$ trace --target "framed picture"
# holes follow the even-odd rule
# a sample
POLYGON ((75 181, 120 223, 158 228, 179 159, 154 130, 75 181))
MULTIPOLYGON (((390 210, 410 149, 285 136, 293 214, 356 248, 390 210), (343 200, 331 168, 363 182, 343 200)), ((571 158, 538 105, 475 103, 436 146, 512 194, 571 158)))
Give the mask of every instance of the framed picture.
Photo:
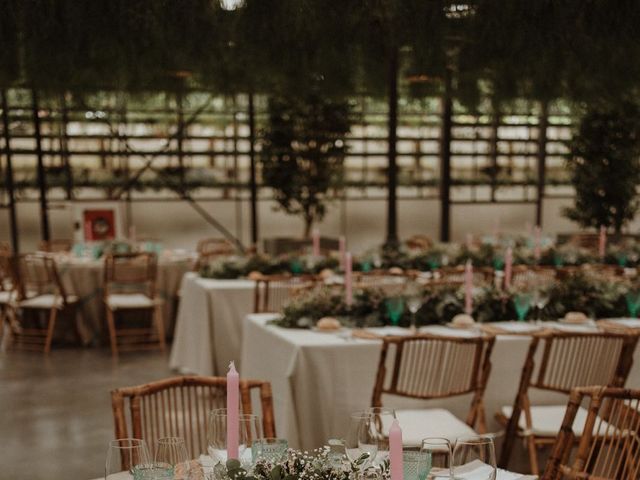
POLYGON ((83 240, 86 242, 95 242, 114 240, 123 236, 123 231, 121 209, 120 205, 116 202, 105 202, 103 203, 95 203, 84 205, 76 205, 76 222, 82 233, 83 240))

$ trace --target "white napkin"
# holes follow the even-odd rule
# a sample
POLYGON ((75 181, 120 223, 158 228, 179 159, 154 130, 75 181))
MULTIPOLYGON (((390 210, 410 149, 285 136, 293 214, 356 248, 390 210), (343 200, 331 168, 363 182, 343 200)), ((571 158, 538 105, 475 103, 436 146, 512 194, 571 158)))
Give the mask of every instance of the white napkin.
POLYGON ((633 328, 640 328, 640 319, 636 318, 619 318, 615 319, 608 319, 607 321, 609 322, 618 324, 626 327, 633 328))
POLYGON ((384 327, 376 327, 366 328, 365 330, 374 334, 381 336, 408 336, 412 334, 410 330, 406 328, 393 326, 386 326, 384 327))
POLYGON ((494 324, 495 327, 511 333, 526 333, 540 330, 541 328, 540 326, 522 322, 503 322, 494 324))
POLYGON ((551 328, 561 331, 566 332, 588 333, 597 331, 597 327, 595 325, 585 324, 572 324, 556 322, 549 322, 545 324, 551 328))
POLYGON ((419 328, 419 332, 422 333, 434 335, 455 337, 468 338, 472 338, 480 336, 480 335, 477 331, 464 329, 455 328, 443 326, 427 326, 419 328))
MULTIPOLYGON (((491 466, 482 462, 479 460, 475 460, 465 465, 458 467, 454 470, 456 480, 486 480, 490 477, 492 470, 491 466)), ((522 477, 522 475, 504 470, 498 468, 497 473, 496 480, 516 480, 522 477)))

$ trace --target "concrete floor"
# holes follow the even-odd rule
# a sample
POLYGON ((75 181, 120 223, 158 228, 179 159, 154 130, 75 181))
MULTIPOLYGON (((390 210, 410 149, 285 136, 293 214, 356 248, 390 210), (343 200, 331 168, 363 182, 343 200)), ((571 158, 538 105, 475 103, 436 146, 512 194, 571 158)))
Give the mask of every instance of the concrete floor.
POLYGON ((54 349, 48 357, 36 353, 13 351, 0 353, 0 435, 3 440, 0 449, 0 479, 49 480, 64 479, 87 480, 103 476, 108 442, 114 438, 114 433, 109 391, 115 387, 135 385, 171 376, 168 364, 168 355, 152 352, 122 354, 118 362, 113 362, 109 350, 93 349, 54 349))

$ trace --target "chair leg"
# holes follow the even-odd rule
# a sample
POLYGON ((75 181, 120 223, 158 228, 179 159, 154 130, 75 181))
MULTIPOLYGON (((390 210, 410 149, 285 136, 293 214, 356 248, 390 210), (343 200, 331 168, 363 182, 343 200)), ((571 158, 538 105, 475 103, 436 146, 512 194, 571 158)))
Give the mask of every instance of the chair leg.
POLYGON ((526 438, 527 445, 529 456, 531 474, 536 476, 540 475, 539 471, 537 450, 537 446, 535 440, 535 435, 528 435, 526 438))
POLYGON ((58 313, 58 309, 53 307, 50 311, 48 322, 47 332, 45 340, 44 353, 48 354, 50 353, 55 327, 55 325, 58 313))
POLYGON ((109 332, 110 338, 110 343, 112 355, 115 359, 118 357, 118 352, 116 332, 115 323, 114 313, 111 309, 107 307, 106 309, 106 313, 109 332))
POLYGON ((154 311, 153 315, 154 317, 154 321, 158 334, 158 338, 161 351, 164 352, 166 351, 166 345, 164 327, 162 313, 162 306, 158 305, 154 307, 154 311))

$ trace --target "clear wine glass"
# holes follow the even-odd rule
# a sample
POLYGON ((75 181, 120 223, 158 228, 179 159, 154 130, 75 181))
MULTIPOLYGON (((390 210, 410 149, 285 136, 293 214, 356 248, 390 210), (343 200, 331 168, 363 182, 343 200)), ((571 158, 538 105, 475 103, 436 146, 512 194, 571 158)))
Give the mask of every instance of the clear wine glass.
POLYGON ((345 451, 347 456, 351 462, 358 461, 364 454, 366 456, 360 465, 360 471, 365 471, 363 470, 375 460, 378 449, 377 438, 374 425, 374 417, 369 411, 362 411, 351 414, 350 418, 347 435, 345 439, 345 451))
POLYGON ((144 440, 131 438, 124 438, 111 441, 108 449, 105 466, 105 480, 120 480, 140 478, 139 472, 151 467, 151 458, 146 444, 144 440))
POLYGON ((485 436, 476 436, 474 437, 464 437, 458 438, 453 449, 452 464, 453 476, 455 478, 468 476, 478 480, 496 480, 497 472, 495 453, 495 446, 492 438, 485 436))
POLYGON ((417 322, 416 315, 423 303, 423 297, 419 294, 416 293, 409 296, 407 300, 407 307, 411 314, 411 326, 410 324, 412 330, 416 330, 417 326, 417 322))
MULTIPOLYGON (((209 416, 209 422, 207 431, 208 441, 208 451, 213 460, 217 462, 226 463, 227 459, 227 409, 216 409, 211 412, 209 416)), ((239 443, 238 447, 239 459, 243 465, 250 465, 252 461, 252 455, 251 448, 254 441, 263 438, 260 419, 257 415, 251 414, 239 414, 239 443)))
POLYGON ((157 442, 154 463, 155 467, 164 469, 172 474, 171 479, 180 480, 188 479, 190 468, 190 460, 187 451, 184 439, 177 437, 166 437, 158 440, 157 442))
POLYGON ((447 438, 433 437, 429 437, 422 440, 421 451, 426 455, 427 469, 426 480, 453 479, 451 466, 452 452, 451 442, 447 438))
POLYGON ((377 456, 373 461, 377 464, 389 458, 389 430, 393 422, 396 418, 396 414, 394 409, 382 407, 372 407, 366 410, 371 416, 372 423, 371 426, 372 433, 376 441, 377 449, 377 456))

